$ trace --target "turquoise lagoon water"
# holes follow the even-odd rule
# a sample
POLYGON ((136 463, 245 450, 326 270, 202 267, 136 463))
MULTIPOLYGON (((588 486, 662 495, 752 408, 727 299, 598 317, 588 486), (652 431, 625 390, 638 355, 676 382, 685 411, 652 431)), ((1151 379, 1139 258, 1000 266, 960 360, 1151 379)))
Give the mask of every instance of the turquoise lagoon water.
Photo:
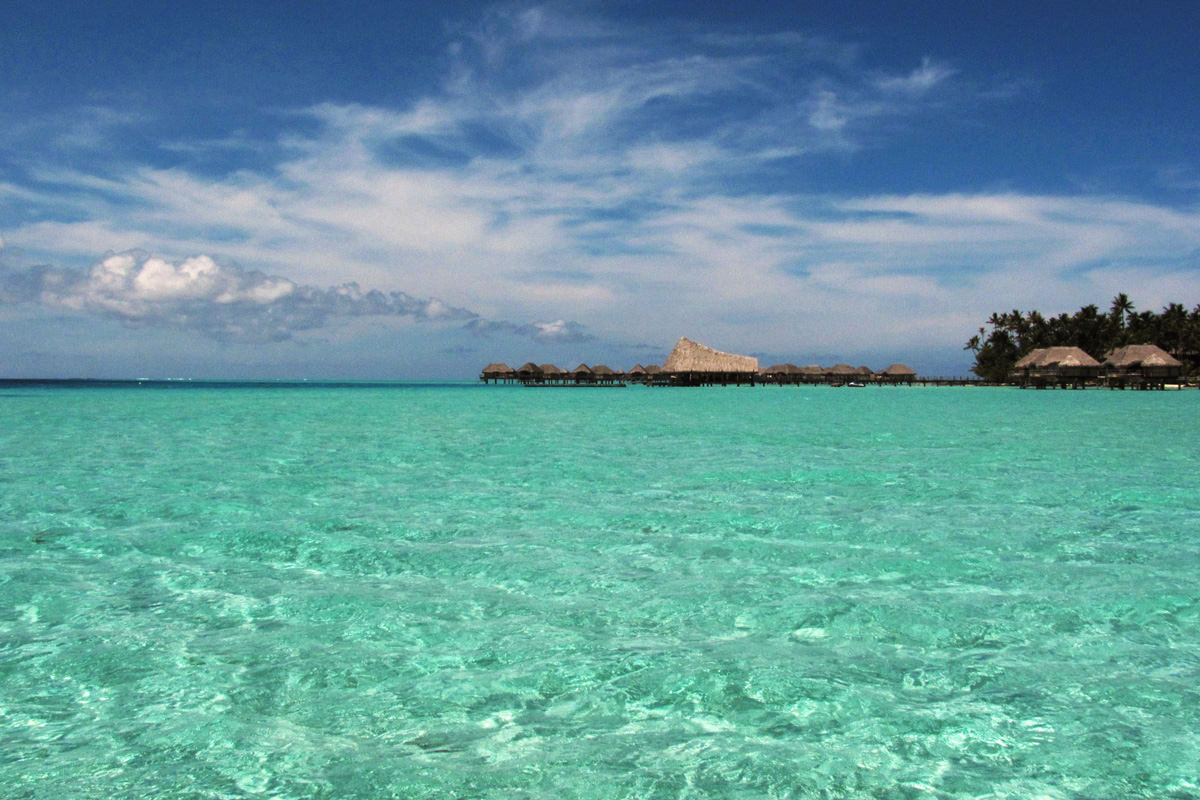
POLYGON ((0 793, 6 798, 1200 798, 1200 393, 1028 392, 1001 389, 645 388, 573 392, 473 386, 185 387, 8 387, 0 392, 0 793))

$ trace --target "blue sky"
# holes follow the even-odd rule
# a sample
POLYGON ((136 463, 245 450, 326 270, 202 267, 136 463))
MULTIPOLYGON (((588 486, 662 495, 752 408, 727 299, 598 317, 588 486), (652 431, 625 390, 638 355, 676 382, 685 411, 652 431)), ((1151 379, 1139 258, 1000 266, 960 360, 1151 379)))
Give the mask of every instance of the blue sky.
POLYGON ((487 362, 658 363, 681 334, 770 363, 908 363, 924 374, 965 373, 971 362, 961 345, 992 311, 1021 308, 1057 314, 1128 292, 1139 309, 1200 303, 1200 2, 999 3, 907 2, 432 4, 7 2, 0 40, 0 377, 470 378, 487 362))

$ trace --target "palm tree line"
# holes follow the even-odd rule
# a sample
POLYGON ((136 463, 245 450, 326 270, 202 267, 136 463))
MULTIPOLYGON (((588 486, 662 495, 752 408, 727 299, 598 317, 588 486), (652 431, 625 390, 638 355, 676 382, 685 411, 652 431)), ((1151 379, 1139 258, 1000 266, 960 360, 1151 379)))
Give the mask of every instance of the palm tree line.
POLYGON ((1200 351, 1200 304, 1189 312, 1181 303, 1170 303, 1161 312, 1137 311, 1126 293, 1120 293, 1113 300, 1108 312, 1103 314, 1095 304, 1087 305, 1072 314, 1065 313, 1047 318, 1037 311, 1023 313, 1018 310, 994 313, 963 348, 976 354, 972 372, 990 382, 1004 382, 1015 362, 1035 349, 1059 346, 1074 346, 1101 360, 1111 351, 1119 347, 1137 344, 1155 344, 1182 361, 1189 375, 1195 372, 1197 356, 1200 351))

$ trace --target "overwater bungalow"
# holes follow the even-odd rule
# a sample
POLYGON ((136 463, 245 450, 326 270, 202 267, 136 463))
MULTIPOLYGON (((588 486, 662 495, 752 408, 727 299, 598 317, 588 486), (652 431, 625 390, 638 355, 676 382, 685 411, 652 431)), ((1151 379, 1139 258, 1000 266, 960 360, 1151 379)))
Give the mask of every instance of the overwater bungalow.
POLYGON ((577 384, 589 384, 594 382, 594 375, 591 368, 583 362, 570 372, 570 379, 577 384))
POLYGON ((800 382, 801 372, 799 367, 790 363, 775 365, 760 370, 760 375, 766 382, 773 382, 781 385, 796 384, 800 382))
POLYGON ((492 363, 485 367, 481 373, 480 378, 485 384, 491 382, 502 383, 510 383, 516 380, 516 373, 512 368, 503 363, 492 363))
POLYGON ((1036 349, 1017 361, 1010 373, 1010 379, 1024 387, 1044 388, 1050 386, 1081 388, 1098 377, 1102 366, 1098 361, 1078 347, 1052 347, 1036 349))
POLYGON ((846 364, 838 364, 825 371, 825 381, 832 385, 843 385, 858 378, 859 374, 855 368, 846 364))
POLYGON ((1183 371, 1183 363, 1155 345, 1131 345, 1116 349, 1107 354, 1103 366, 1106 384, 1111 388, 1163 389, 1168 381, 1178 381, 1183 371))
POLYGON ((601 384, 612 384, 620 382, 620 374, 605 365, 598 365, 592 368, 592 372, 594 377, 594 381, 601 384))
POLYGON ((824 382, 825 376, 825 369, 818 365, 806 365, 799 368, 799 381, 802 383, 820 383, 824 382))
POLYGON ((541 364, 540 368, 542 372, 542 378, 543 382, 551 384, 560 384, 566 381, 568 374, 566 371, 553 364, 541 364))
POLYGON ((631 382, 644 383, 648 377, 647 369, 640 364, 636 364, 633 368, 624 373, 625 379, 631 382))
POLYGON ((904 364, 897 363, 891 365, 876 375, 880 376, 881 383, 892 384, 906 384, 911 385, 916 377, 916 372, 904 364))
POLYGON ((517 379, 525 383, 536 382, 540 381, 542 376, 542 371, 540 366, 532 362, 528 362, 518 368, 516 374, 517 379))
POLYGON ((685 386, 754 384, 758 376, 758 361, 755 357, 732 354, 716 350, 682 336, 664 363, 663 370, 670 375, 670 385, 685 386))
POLYGON ((858 380, 865 383, 870 382, 874 382, 876 378, 875 372, 866 366, 860 366, 856 369, 859 374, 858 380))

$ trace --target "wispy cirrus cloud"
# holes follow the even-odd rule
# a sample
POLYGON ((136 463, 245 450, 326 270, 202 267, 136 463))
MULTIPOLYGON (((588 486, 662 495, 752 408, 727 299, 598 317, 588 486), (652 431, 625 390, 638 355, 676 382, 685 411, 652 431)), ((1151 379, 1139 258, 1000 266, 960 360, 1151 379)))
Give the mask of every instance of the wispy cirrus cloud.
MULTIPOLYGON (((722 37, 701 32, 633 30, 534 8, 491 11, 453 43, 453 65, 442 88, 401 109, 324 103, 302 112, 306 124, 278 131, 279 157, 271 169, 234 171, 215 179, 182 165, 171 170, 133 163, 111 180, 108 171, 66 171, 32 161, 35 187, 49 217, 106 219, 113 235, 125 228, 194 252, 213 240, 259 245, 317 236, 371 237, 398 248, 430 251, 467 244, 528 249, 518 227, 544 242, 548 231, 618 207, 627 200, 707 191, 720 174, 735 175, 753 164, 846 142, 845 121, 830 125, 819 109, 841 120, 863 120, 886 113, 903 113, 904 101, 888 100, 887 82, 823 40, 797 35, 722 37)), ((201 142, 162 142, 163 150, 187 154, 201 142)), ((252 146, 243 136, 233 136, 239 148, 252 146)), ((249 264, 246 251, 229 253, 249 264)))
POLYGON ((948 65, 940 63, 926 57, 921 65, 905 76, 888 75, 879 77, 875 82, 878 87, 887 91, 896 92, 912 95, 927 92, 944 83, 955 75, 956 71, 948 65))

